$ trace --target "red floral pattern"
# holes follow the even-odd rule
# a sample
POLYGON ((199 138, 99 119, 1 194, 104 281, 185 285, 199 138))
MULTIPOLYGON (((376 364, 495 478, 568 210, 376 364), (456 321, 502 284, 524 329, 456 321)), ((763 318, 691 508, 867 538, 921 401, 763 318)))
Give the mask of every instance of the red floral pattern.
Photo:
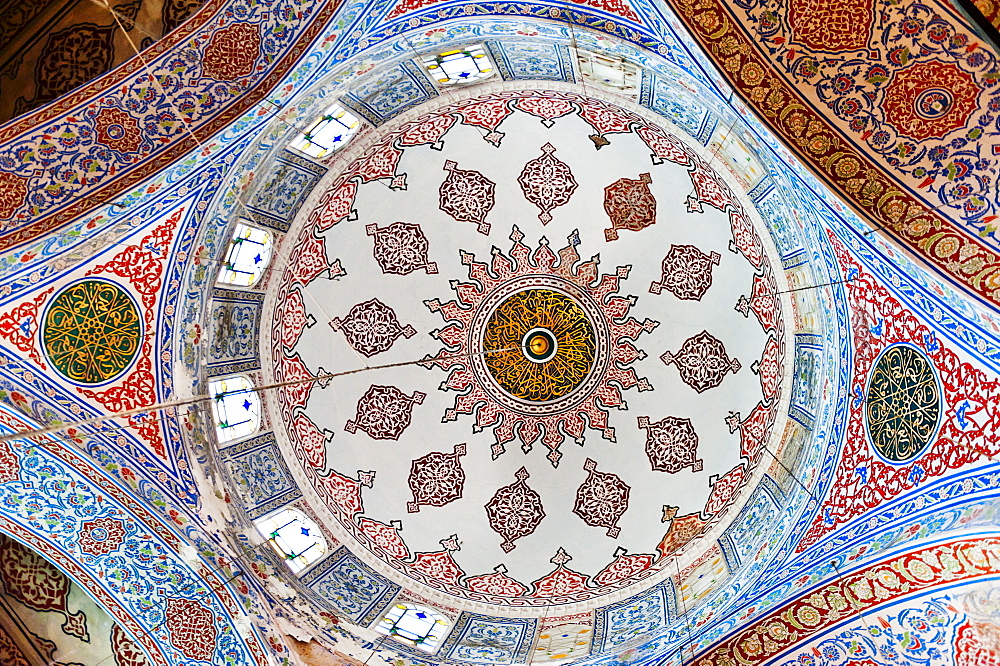
POLYGON ((638 428, 647 430, 645 451, 653 470, 676 473, 689 466, 694 473, 703 470, 703 461, 697 457, 698 437, 694 430, 690 419, 669 416, 655 423, 651 423, 648 417, 642 416, 638 418, 638 428))
POLYGON ((408 324, 404 327, 400 326, 394 311, 376 298, 355 305, 344 319, 335 318, 330 321, 331 328, 335 331, 342 331, 349 344, 357 351, 365 356, 370 357, 388 350, 400 336, 409 338, 416 334, 416 330, 408 324))
POLYGON ((13 309, 0 315, 0 337, 4 338, 20 351, 24 353, 42 369, 46 367, 37 348, 38 329, 40 320, 39 313, 40 307, 51 294, 54 288, 50 288, 38 294, 31 300, 23 302, 13 309))
POLYGON ((606 240, 611 241, 618 239, 618 231, 623 229, 638 231, 655 223, 656 217, 656 201, 648 186, 652 181, 650 174, 646 173, 640 175, 638 180, 622 178, 605 188, 604 208, 611 222, 611 227, 605 230, 606 240))
POLYGON ((703 331, 697 335, 687 339, 677 353, 665 352, 660 359, 667 365, 675 364, 683 381, 699 393, 719 385, 731 370, 734 374, 741 368, 739 361, 728 357, 723 343, 706 331, 703 331))
POLYGON ((549 142, 541 147, 542 155, 528 162, 524 167, 518 178, 518 182, 526 199, 540 209, 539 219, 543 225, 552 220, 551 212, 554 208, 566 204, 578 186, 568 165, 554 156, 555 149, 549 142))
POLYGON ((254 71, 254 66, 260 55, 261 38, 259 25, 241 22, 233 24, 214 33, 205 49, 202 61, 202 75, 221 81, 232 81, 250 74, 254 71))
POLYGON ((95 556, 105 555, 118 549, 124 541, 125 531, 123 521, 108 517, 102 517, 91 521, 84 522, 78 539, 81 550, 95 556))
POLYGON ((8 220, 12 218, 15 212, 25 204, 29 191, 28 184, 30 179, 0 170, 0 220, 8 220))
POLYGON ((721 257, 718 253, 713 251, 708 256, 692 245, 672 245, 662 263, 662 273, 660 281, 651 283, 650 292, 658 295, 665 288, 679 298, 685 300, 700 300, 712 283, 712 267, 719 264, 721 257))
POLYGON ((829 3, 825 0, 790 0, 788 7, 788 16, 793 40, 815 50, 833 52, 862 49, 866 48, 871 26, 874 19, 873 4, 865 0, 847 0, 829 3))
POLYGON ((103 107, 94 119, 96 134, 96 141, 114 150, 121 152, 138 152, 143 140, 143 136, 138 120, 123 110, 111 107, 103 107))
POLYGON ((957 65, 936 60, 915 63, 895 74, 886 86, 883 108, 888 122, 895 126, 899 133, 921 142, 931 137, 941 139, 951 132, 965 127, 977 107, 980 90, 972 75, 959 69, 957 65))
POLYGON ((529 474, 522 466, 515 474, 516 482, 500 488, 486 505, 486 509, 490 527, 503 538, 501 548, 508 553, 515 548, 515 540, 533 533, 545 515, 540 495, 526 484, 529 474))
POLYGON ((495 184, 476 170, 461 170, 454 161, 449 160, 445 162, 444 169, 450 173, 442 183, 439 190, 439 208, 459 222, 469 222, 477 225, 479 233, 489 235, 490 224, 484 221, 495 203, 495 184))
POLYGON ((174 647, 190 659, 201 661, 209 661, 214 653, 218 635, 213 612, 195 600, 172 598, 167 601, 165 624, 169 632, 169 640, 174 647))
POLYGON ((405 275, 422 268, 429 274, 437 274, 437 264, 428 260, 428 242, 419 225, 402 222, 398 222, 380 229, 375 224, 367 225, 366 230, 367 234, 373 237, 373 256, 385 274, 405 275))
POLYGON ((423 392, 415 391, 412 397, 404 395, 398 388, 390 386, 372 385, 357 404, 355 419, 349 420, 345 426, 346 432, 353 433, 360 428, 374 439, 387 439, 396 440, 410 423, 413 404, 421 404, 426 396, 423 392))
POLYGON ((149 666, 149 663, 145 655, 139 647, 129 637, 116 623, 112 628, 111 640, 115 661, 115 666, 149 666))
POLYGON ((589 473, 587 479, 578 487, 573 512, 591 526, 607 528, 607 536, 616 539, 621 530, 616 524, 628 508, 630 487, 614 474, 597 471, 597 462, 589 458, 585 461, 584 470, 589 473))
POLYGON ((407 511, 413 513, 418 512, 421 505, 440 507, 461 498, 466 477, 459 459, 466 454, 466 444, 460 444, 455 446, 451 454, 436 452, 431 452, 422 457, 412 461, 408 484, 413 494, 413 501, 407 503, 407 511))

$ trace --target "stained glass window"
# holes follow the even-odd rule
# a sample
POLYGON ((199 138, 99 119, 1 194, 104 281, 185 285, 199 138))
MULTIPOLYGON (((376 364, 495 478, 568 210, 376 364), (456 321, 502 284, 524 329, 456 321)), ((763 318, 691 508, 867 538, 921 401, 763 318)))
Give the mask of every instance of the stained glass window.
POLYGON ((261 411, 260 398, 249 379, 242 375, 209 382, 209 394, 212 398, 211 403, 219 442, 232 441, 255 433, 259 428, 261 420, 261 411))
POLYGON ((273 243, 271 234, 261 229, 241 223, 237 224, 219 274, 218 281, 223 283, 248 287, 253 285, 260 279, 267 267, 271 258, 273 243))
POLYGON ((494 71, 489 58, 481 45, 474 45, 460 49, 444 52, 424 59, 424 65, 435 79, 442 85, 454 85, 482 80, 492 75, 494 71))
POLYGON ((638 94, 639 84, 639 73, 636 67, 622 59, 588 52, 581 51, 576 55, 582 78, 589 83, 595 83, 610 89, 632 95, 638 94))
POLYGON ((322 158, 344 146, 360 128, 360 122, 358 118, 336 103, 327 109, 322 116, 311 125, 308 130, 300 134, 289 143, 290 147, 315 158, 322 158))
POLYGON ((378 632, 389 636, 427 652, 433 652, 441 642, 450 625, 446 617, 439 613, 429 608, 407 603, 396 603, 374 628, 378 632))
POLYGON ((296 509, 286 508, 268 517, 255 521, 256 528, 282 557, 291 570, 297 573, 324 556, 328 549, 326 540, 316 523, 296 509))

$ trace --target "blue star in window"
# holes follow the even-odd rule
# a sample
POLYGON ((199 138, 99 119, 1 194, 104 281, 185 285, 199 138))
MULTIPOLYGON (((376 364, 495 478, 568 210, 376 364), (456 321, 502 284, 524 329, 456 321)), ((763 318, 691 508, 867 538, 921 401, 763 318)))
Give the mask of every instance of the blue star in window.
POLYGON ((310 536, 310 532, 309 528, 304 527, 300 528, 302 536, 310 536))
POLYGON ((427 615, 423 612, 418 611, 416 614, 416 616, 420 619, 426 619, 427 617, 427 615))
POLYGON ((252 405, 252 404, 249 400, 245 399, 243 406, 245 410, 249 410, 252 405))
POLYGON ((254 258, 254 263, 256 264, 261 262, 262 260, 262 258, 260 254, 258 253, 254 258))
POLYGON ((466 72, 462 72, 459 76, 461 78, 466 78, 470 76, 470 73, 466 72))
POLYGON ((333 138, 333 140, 334 143, 340 142, 342 140, 342 136, 340 135, 337 136, 333 138))

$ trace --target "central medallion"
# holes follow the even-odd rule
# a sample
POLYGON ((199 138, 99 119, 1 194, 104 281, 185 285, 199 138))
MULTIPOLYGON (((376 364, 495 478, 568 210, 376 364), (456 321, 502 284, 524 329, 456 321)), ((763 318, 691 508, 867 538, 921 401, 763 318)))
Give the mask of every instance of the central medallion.
POLYGON ((597 347, 594 330, 585 311, 578 302, 568 295, 552 289, 529 288, 513 293, 500 303, 489 317, 484 329, 482 345, 488 372, 502 389, 517 398, 534 402, 546 402, 559 399, 574 391, 587 377, 594 363, 597 347))

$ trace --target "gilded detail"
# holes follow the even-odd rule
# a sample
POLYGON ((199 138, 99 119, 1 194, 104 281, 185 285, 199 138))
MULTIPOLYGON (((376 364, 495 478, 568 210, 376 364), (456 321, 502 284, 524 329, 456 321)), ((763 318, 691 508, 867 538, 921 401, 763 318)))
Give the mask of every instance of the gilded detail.
POLYGON ((518 398, 538 402, 558 399, 568 394, 581 384, 590 372, 596 353, 595 332, 581 306, 567 295, 549 289, 527 289, 515 293, 502 302, 491 315, 484 331, 483 350, 499 349, 504 351, 486 354, 485 363, 494 380, 507 392, 518 398))
POLYGON ((888 348, 877 362, 869 381, 867 402, 865 414, 867 427, 874 447, 883 457, 892 462, 907 462, 920 454, 930 442, 936 432, 941 408, 941 399, 937 379, 928 358, 915 348, 908 345, 899 345, 888 348))

